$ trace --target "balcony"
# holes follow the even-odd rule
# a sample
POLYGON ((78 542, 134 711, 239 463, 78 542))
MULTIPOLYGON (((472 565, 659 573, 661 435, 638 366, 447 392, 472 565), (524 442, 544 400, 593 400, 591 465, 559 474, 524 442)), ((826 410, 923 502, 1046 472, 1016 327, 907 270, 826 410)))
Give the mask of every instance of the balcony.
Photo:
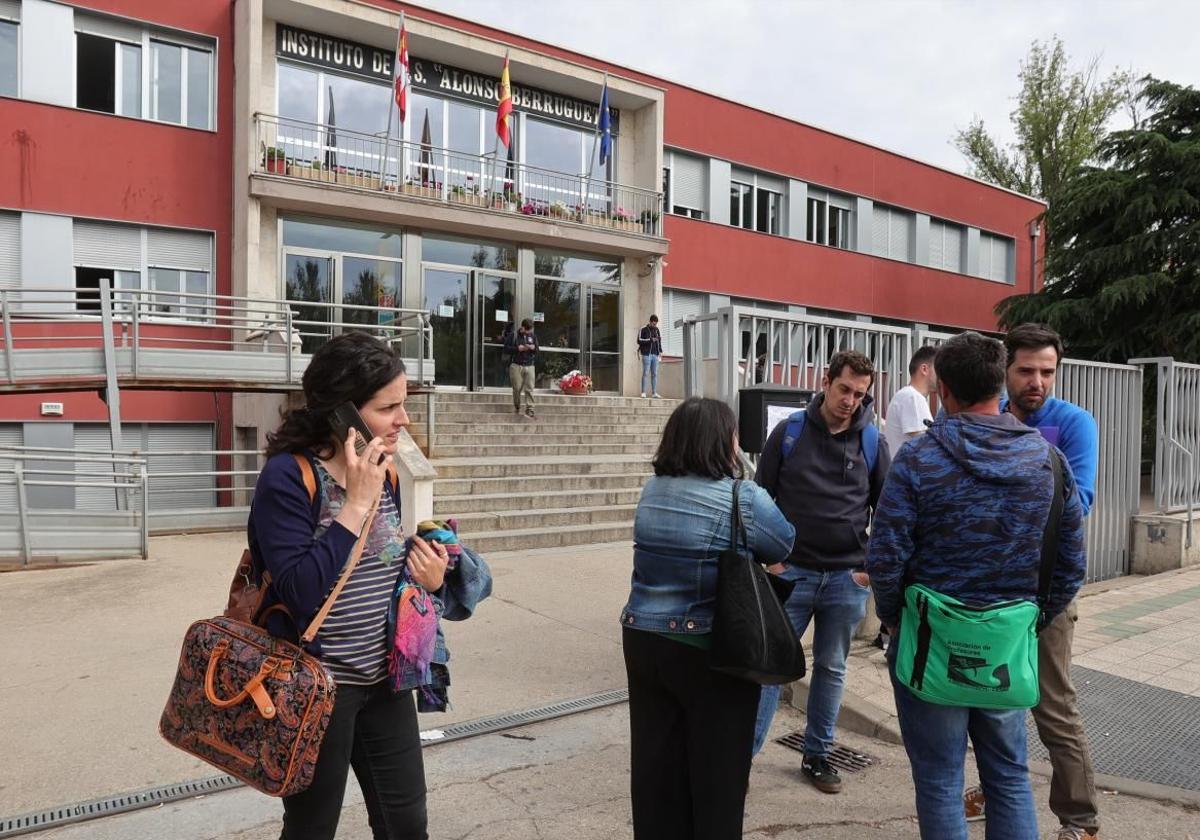
POLYGON ((0 393, 88 390, 106 387, 155 389, 284 392, 297 390, 312 353, 332 336, 351 330, 365 331, 399 348, 414 385, 434 382, 433 336, 427 311, 314 301, 262 300, 221 295, 109 288, 106 281, 100 289, 28 288, 0 291, 0 393))
MULTIPOLYGON (((414 200, 427 207, 432 204, 505 216, 510 223, 527 222, 560 225, 578 230, 581 234, 604 232, 656 239, 662 239, 661 192, 549 170, 487 155, 465 154, 418 142, 391 140, 340 128, 256 113, 254 174, 318 185, 334 185, 375 193, 390 199, 414 200)), ((665 243, 646 242, 628 250, 665 253, 665 243)))

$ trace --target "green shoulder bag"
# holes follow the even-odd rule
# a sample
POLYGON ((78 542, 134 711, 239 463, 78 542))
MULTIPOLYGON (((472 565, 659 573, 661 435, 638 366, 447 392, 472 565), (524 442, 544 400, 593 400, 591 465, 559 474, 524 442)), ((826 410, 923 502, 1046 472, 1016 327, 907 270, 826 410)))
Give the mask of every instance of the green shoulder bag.
POLYGON ((1038 648, 1037 627, 1048 600, 1058 546, 1058 527, 1063 505, 1064 483, 1060 456, 1051 446, 1051 464, 1054 476, 1054 495, 1042 543, 1037 604, 1020 599, 976 608, 917 583, 906 587, 895 668, 896 679, 922 700, 941 705, 996 709, 1031 708, 1039 703, 1038 648))

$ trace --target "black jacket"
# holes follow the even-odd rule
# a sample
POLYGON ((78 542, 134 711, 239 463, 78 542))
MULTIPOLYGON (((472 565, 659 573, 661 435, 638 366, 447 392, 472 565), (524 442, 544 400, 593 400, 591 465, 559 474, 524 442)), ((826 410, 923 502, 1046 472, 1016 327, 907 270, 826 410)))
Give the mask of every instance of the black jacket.
POLYGON ((871 512, 877 503, 891 460, 885 439, 880 435, 879 450, 874 469, 869 471, 862 448, 862 431, 872 420, 871 397, 867 397, 854 416, 848 429, 832 436, 819 409, 825 396, 820 393, 808 406, 803 431, 786 463, 781 463, 782 443, 787 423, 780 423, 772 432, 764 446, 754 480, 770 493, 785 516, 796 528, 796 536, 789 562, 803 567, 824 570, 862 567, 865 561, 871 512))
POLYGON ((533 331, 521 334, 520 330, 506 333, 505 338, 505 348, 511 355, 511 363, 521 366, 534 366, 538 348, 537 340, 533 331))
POLYGON ((643 355, 662 355, 662 349, 661 334, 659 328, 647 325, 644 325, 639 332, 638 341, 638 350, 643 355))

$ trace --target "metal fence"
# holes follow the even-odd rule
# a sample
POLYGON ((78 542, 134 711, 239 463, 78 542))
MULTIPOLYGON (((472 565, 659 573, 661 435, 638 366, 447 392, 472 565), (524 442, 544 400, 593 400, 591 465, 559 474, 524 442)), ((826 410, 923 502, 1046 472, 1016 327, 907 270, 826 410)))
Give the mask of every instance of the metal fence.
POLYGON ((1200 455, 1200 365, 1177 362, 1171 357, 1135 358, 1129 364, 1154 366, 1156 378, 1156 446, 1154 470, 1154 495, 1157 512, 1165 514, 1187 511, 1187 546, 1191 546, 1194 509, 1200 501, 1200 476, 1197 469, 1197 459, 1200 455))
POLYGON ((1097 422, 1099 441, 1098 469, 1094 502, 1086 521, 1088 562, 1087 581, 1104 580, 1129 573, 1131 557, 1131 521, 1139 511, 1142 414, 1142 371, 1137 367, 1064 359, 1060 364, 1055 391, 1056 396, 1080 406, 1089 412, 1097 422))
POLYGON ((149 540, 149 483, 146 459, 132 453, 92 450, 69 450, 29 447, 0 447, 0 487, 15 487, 16 511, 0 511, 0 559, 18 559, 26 565, 37 559, 75 559, 136 554, 148 558, 149 540), (86 512, 74 510, 39 509, 30 503, 30 489, 40 487, 88 488, 113 494, 114 509, 110 512, 86 512))
MULTIPOLYGON (((853 349, 865 353, 879 370, 873 390, 877 420, 895 392, 908 383, 907 365, 913 351, 923 345, 938 346, 954 334, 921 328, 914 329, 730 306, 709 315, 682 320, 685 391, 686 396, 704 394, 700 328, 709 323, 717 324, 717 396, 737 410, 738 389, 766 381, 803 388, 818 389, 827 361, 838 350, 853 349)), ((1088 582, 1128 574, 1131 559, 1130 526, 1139 506, 1142 375, 1139 367, 1063 359, 1059 370, 1056 395, 1083 407, 1096 419, 1099 431, 1099 465, 1095 500, 1087 522, 1088 582)), ((1200 444, 1200 366, 1196 366, 1196 375, 1187 386, 1177 387, 1193 399, 1193 413, 1178 412, 1177 426, 1194 447, 1200 444)), ((1180 472, 1186 460, 1179 456, 1170 464, 1180 472)))
POLYGON ((757 309, 739 306, 728 306, 709 314, 682 320, 676 326, 683 326, 685 396, 704 394, 699 342, 702 329, 708 324, 716 324, 717 356, 717 393, 713 395, 737 410, 739 390, 758 384, 773 383, 808 389, 818 389, 830 356, 841 350, 857 350, 869 356, 878 372, 871 393, 879 420, 879 411, 907 381, 907 369, 913 337, 912 330, 901 327, 757 309))
POLYGON ((259 173, 360 188, 481 208, 653 236, 661 235, 662 193, 621 184, 587 173, 562 173, 491 155, 469 154, 438 147, 429 142, 405 141, 380 134, 365 134, 330 125, 319 124, 265 114, 254 115, 258 154, 254 170, 259 173))

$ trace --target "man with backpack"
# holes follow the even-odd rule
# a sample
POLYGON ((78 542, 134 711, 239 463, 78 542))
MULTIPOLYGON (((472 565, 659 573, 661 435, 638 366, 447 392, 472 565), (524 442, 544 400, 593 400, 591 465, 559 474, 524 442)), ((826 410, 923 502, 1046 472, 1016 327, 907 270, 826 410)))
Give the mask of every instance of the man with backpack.
POLYGON ((653 398, 660 398, 657 388, 659 364, 662 351, 662 344, 657 315, 651 314, 647 324, 640 329, 638 337, 638 352, 641 356, 642 362, 641 397, 647 398, 647 383, 650 382, 650 392, 653 398))
MULTIPOLYGON (((873 423, 870 391, 876 374, 871 359, 856 351, 841 351, 829 361, 820 392, 806 409, 796 413, 772 430, 761 455, 755 478, 772 496, 798 534, 791 554, 784 563, 767 568, 795 585, 785 607, 798 635, 803 633, 811 619, 815 624, 802 772, 818 790, 828 793, 839 793, 842 779, 828 761, 844 687, 847 655, 854 630, 865 616, 869 585, 864 569, 868 524, 891 463, 887 444, 873 423)), ((780 698, 779 686, 763 686, 753 747, 756 754, 764 742, 780 698)))
POLYGON ((933 840, 967 840, 967 822, 960 793, 968 735, 988 798, 989 835, 1012 840, 1036 840, 1039 836, 1028 773, 1025 710, 1038 702, 1038 640, 1032 635, 1055 623, 1081 586, 1086 568, 1081 504, 1070 465, 1039 432, 999 408, 1006 370, 1006 350, 1000 342, 969 331, 944 343, 935 357, 939 399, 944 410, 926 434, 904 445, 891 468, 873 524, 867 561, 879 617, 894 638, 887 654, 901 732, 911 765, 921 837, 933 840))

